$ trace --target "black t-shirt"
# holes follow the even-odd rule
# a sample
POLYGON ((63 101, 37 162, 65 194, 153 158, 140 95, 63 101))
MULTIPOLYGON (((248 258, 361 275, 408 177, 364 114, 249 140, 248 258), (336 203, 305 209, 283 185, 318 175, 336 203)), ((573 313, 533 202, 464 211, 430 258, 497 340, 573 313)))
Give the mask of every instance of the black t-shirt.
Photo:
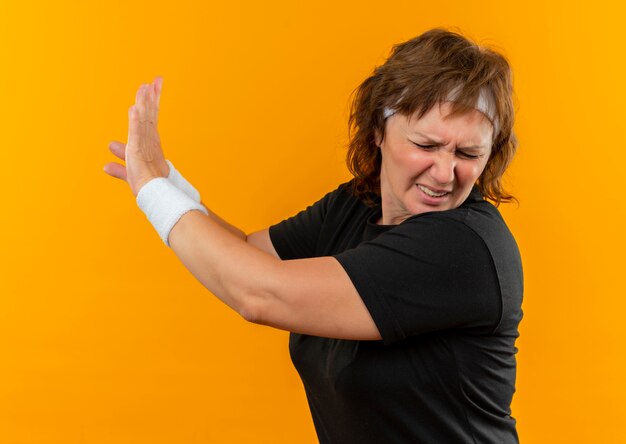
POLYGON ((350 193, 349 183, 343 185, 295 216, 270 227, 269 233, 274 247, 282 260, 333 255, 344 268, 363 300, 382 336, 382 341, 362 341, 333 339, 292 333, 289 340, 291 358, 302 379, 320 443, 346 444, 351 443, 518 443, 518 438, 510 407, 515 386, 518 325, 522 317, 521 309, 523 286, 521 261, 516 243, 497 209, 483 199, 477 186, 458 209, 417 214, 398 225, 375 225, 381 214, 380 197, 373 209, 350 193))

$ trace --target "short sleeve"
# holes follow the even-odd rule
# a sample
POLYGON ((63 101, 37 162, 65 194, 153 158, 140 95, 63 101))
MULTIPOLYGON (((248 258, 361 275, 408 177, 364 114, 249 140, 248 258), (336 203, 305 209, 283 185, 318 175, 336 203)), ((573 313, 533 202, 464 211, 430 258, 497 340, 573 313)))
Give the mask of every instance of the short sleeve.
POLYGON ((314 257, 318 240, 330 205, 336 191, 327 193, 324 197, 293 216, 269 227, 269 232, 270 238, 275 249, 281 259, 285 260, 314 257))
POLYGON ((409 219, 375 238, 334 256, 345 269, 368 309, 378 328, 385 343, 391 343, 411 336, 448 329, 474 329, 478 332, 490 332, 495 328, 500 318, 502 305, 497 275, 489 250, 479 235, 461 221, 444 217, 434 212, 409 219))

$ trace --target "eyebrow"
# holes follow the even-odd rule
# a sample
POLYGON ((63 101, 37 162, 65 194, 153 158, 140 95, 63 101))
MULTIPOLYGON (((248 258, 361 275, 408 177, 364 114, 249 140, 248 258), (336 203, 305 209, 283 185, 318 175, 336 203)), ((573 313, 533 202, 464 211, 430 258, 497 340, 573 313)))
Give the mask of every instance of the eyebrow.
MULTIPOLYGON (((427 139, 428 143, 433 143, 436 145, 442 145, 441 141, 434 137, 415 131, 414 130, 412 134, 413 134, 417 135, 426 139, 427 139)), ((458 147, 456 148, 463 149, 482 149, 485 147, 482 145, 471 145, 469 146, 458 147)))

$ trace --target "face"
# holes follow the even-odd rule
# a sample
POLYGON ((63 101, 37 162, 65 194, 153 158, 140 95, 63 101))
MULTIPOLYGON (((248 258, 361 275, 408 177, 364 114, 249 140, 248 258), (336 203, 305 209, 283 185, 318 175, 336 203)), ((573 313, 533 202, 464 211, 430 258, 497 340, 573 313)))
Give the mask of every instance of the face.
POLYGON ((483 171, 490 155, 493 128, 487 117, 477 109, 461 115, 446 117, 451 110, 451 102, 444 102, 441 106, 436 105, 419 119, 413 118, 399 114, 395 114, 386 119, 385 138, 381 141, 378 133, 377 143, 381 148, 382 160, 380 177, 383 217, 380 224, 399 224, 410 216, 426 212, 454 209, 461 205, 469 195, 473 186, 483 171))

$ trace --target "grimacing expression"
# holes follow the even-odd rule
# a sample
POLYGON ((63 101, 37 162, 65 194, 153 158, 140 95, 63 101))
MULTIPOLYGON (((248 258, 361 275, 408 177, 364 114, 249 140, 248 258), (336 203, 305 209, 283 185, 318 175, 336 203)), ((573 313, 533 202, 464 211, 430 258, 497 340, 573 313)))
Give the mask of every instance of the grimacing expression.
POLYGON ((456 208, 462 204, 469 195, 473 186, 482 173, 490 156, 492 147, 493 126, 487 117, 481 112, 475 109, 461 115, 449 116, 451 109, 451 102, 444 102, 440 105, 435 105, 419 119, 396 113, 387 118, 384 139, 377 133, 376 141, 381 150, 382 160, 380 177, 383 217, 381 224, 398 224, 413 215, 434 211, 442 211, 456 208))

